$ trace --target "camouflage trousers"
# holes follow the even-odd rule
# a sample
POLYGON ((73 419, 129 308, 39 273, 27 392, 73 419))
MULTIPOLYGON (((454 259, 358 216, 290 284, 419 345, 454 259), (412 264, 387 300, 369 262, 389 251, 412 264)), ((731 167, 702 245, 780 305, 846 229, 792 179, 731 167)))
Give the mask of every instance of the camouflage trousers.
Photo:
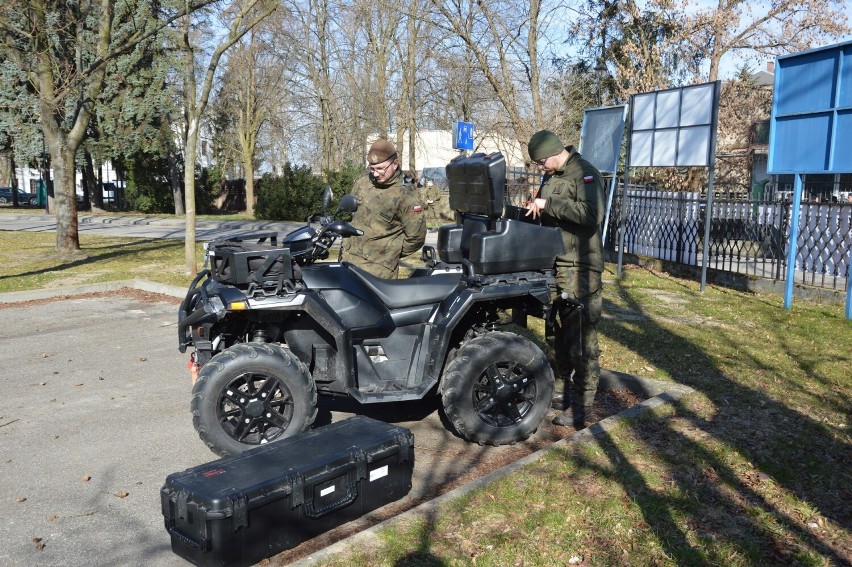
POLYGON ((556 391, 567 395, 571 393, 572 405, 592 406, 597 389, 600 375, 599 350, 597 327, 602 311, 602 285, 600 273, 582 269, 557 267, 557 283, 552 292, 554 314, 548 333, 552 333, 554 340, 554 354, 558 379, 556 391), (580 316, 580 335, 579 346, 576 336, 576 325, 570 325, 576 310, 570 300, 576 301, 582 305, 580 316), (567 295, 569 301, 562 298, 563 293, 567 295))

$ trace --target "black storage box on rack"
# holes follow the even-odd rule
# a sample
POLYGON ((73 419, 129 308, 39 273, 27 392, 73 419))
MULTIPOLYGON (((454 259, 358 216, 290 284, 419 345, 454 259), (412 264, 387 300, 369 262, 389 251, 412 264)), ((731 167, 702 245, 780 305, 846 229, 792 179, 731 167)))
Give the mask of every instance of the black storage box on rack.
POLYGON ((410 490, 414 461, 413 436, 409 429, 357 416, 270 444, 251 449, 240 455, 221 459, 168 476, 161 492, 162 511, 173 551, 195 565, 251 565, 405 496, 410 490))
POLYGON ((235 285, 242 285, 282 279, 293 280, 294 274, 292 258, 289 249, 277 247, 276 237, 262 235, 258 242, 250 242, 237 238, 212 242, 208 245, 211 273, 213 278, 220 282, 235 285), (269 243, 265 242, 265 238, 272 238, 269 243))
POLYGON ((445 167, 449 189, 449 200, 450 208, 461 213, 470 213, 498 219, 502 214, 505 197, 506 173, 506 164, 504 156, 500 153, 487 154, 478 153, 465 157, 460 156, 454 159, 445 167))
POLYGON ((437 251, 441 261, 450 264, 459 264, 465 259, 470 260, 476 273, 482 275, 487 275, 511 272, 550 270, 554 267, 555 256, 566 253, 559 228, 545 227, 523 221, 503 218, 491 222, 485 217, 473 215, 462 215, 462 225, 448 225, 440 227, 437 240, 437 251), (489 224, 493 224, 495 229, 489 230, 489 224))

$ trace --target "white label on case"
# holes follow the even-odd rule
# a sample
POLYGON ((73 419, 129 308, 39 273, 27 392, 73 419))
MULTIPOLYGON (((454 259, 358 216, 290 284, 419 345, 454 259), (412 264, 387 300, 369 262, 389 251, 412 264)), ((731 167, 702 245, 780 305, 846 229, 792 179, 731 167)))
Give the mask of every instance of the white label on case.
POLYGON ((336 486, 332 485, 320 491, 320 497, 324 497, 334 492, 335 491, 335 487, 336 486))
POLYGON ((387 465, 386 465, 370 471, 369 477, 369 481, 372 482, 388 475, 389 470, 387 465))

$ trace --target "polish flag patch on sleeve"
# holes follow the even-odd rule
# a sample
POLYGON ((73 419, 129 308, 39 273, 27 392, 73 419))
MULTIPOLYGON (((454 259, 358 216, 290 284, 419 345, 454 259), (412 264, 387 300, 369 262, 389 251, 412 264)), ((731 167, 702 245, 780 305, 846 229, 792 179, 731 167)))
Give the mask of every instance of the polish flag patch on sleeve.
POLYGON ((590 175, 588 175, 583 177, 583 179, 585 183, 590 183, 594 182, 594 176, 590 175))
POLYGON ((422 212, 422 207, 419 205, 414 205, 413 210, 415 212, 422 212))

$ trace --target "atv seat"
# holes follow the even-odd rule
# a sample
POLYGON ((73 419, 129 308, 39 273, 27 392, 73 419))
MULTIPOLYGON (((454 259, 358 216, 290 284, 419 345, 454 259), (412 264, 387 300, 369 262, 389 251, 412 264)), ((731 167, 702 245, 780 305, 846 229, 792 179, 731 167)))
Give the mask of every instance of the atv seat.
POLYGON ((461 280, 461 273, 442 274, 408 279, 390 280, 377 277, 349 262, 342 263, 377 295, 388 308, 395 309, 440 302, 453 292, 458 286, 461 280))

